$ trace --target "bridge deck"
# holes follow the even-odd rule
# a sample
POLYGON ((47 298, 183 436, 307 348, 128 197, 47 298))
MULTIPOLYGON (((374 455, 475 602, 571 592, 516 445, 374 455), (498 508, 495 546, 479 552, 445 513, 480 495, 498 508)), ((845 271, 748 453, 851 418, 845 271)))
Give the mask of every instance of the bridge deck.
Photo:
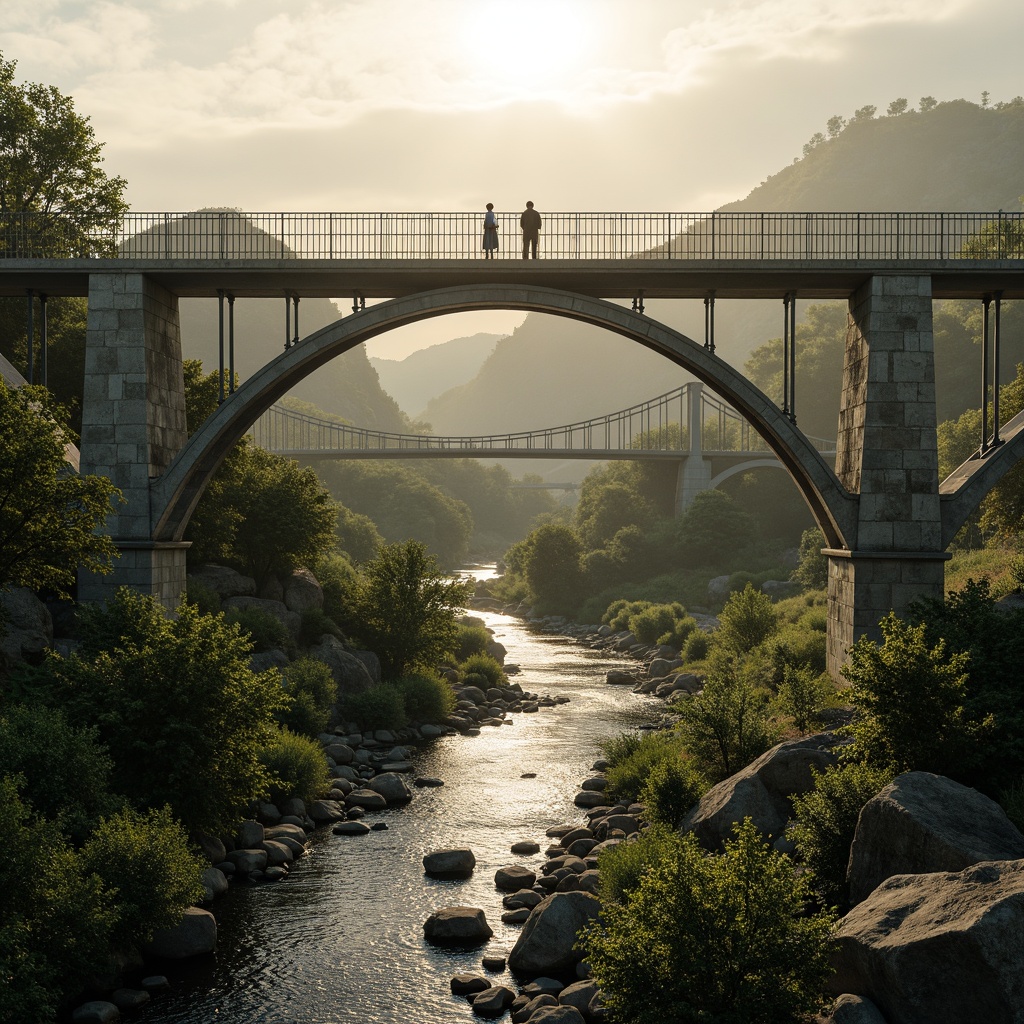
POLYGON ((712 290, 718 298, 780 298, 795 289, 802 298, 845 298, 873 274, 930 274, 934 298, 977 298, 988 292, 1002 291, 1004 299, 1024 298, 1024 260, 991 260, 649 259, 544 259, 535 260, 415 259, 138 259, 0 260, 0 295, 24 295, 26 287, 51 295, 88 295, 89 276, 96 273, 140 273, 148 276, 179 297, 214 297, 221 288, 238 297, 278 297, 291 290, 305 297, 340 297, 391 298, 458 285, 501 284, 555 288, 601 298, 632 298, 642 290, 646 299, 703 298, 712 290))

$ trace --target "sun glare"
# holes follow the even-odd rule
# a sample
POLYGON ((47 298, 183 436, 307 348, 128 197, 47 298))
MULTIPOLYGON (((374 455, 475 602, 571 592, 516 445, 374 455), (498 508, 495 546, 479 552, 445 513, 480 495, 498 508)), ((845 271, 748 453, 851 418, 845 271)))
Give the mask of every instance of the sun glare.
POLYGON ((584 65, 594 37, 594 5, 574 0, 476 0, 465 16, 462 44, 470 76, 483 85, 490 85, 498 94, 511 97, 527 97, 553 89, 569 88, 584 65))

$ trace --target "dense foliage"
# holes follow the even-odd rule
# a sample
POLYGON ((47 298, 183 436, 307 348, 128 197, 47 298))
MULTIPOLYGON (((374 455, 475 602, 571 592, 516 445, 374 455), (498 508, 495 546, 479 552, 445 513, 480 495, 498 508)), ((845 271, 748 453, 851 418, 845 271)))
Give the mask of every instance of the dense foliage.
POLYGON ((53 657, 52 663, 64 707, 78 720, 95 724, 113 759, 112 784, 141 807, 170 806, 187 828, 214 834, 231 832, 242 807, 265 793, 269 777, 258 757, 277 713, 287 701, 276 672, 255 673, 249 666, 250 645, 237 629, 218 617, 203 615, 185 603, 172 619, 151 599, 122 588, 106 610, 96 610, 83 624, 83 650, 66 658, 53 657))
POLYGON ((95 573, 108 573, 116 551, 110 537, 99 531, 119 494, 107 477, 76 474, 66 462, 65 448, 77 440, 68 429, 66 410, 54 402, 44 388, 10 389, 0 380, 0 589, 23 585, 37 590, 46 586, 64 595, 73 586, 79 566, 95 573))
MULTIPOLYGON (((808 882, 794 873, 788 858, 769 849, 748 819, 720 854, 707 854, 692 835, 658 835, 658 853, 622 899, 605 905, 601 919, 584 933, 583 944, 588 962, 611 1013, 623 1024, 645 1024, 656 1019, 702 1024, 781 1024, 817 1010, 823 1002, 821 991, 831 971, 830 954, 832 918, 827 914, 807 916, 808 882)), ((617 856, 617 848, 601 855, 602 866, 617 856)))
POLYGON ((384 679, 393 680, 417 667, 434 669, 453 649, 457 633, 456 612, 469 599, 469 584, 446 577, 423 543, 386 544, 374 559, 363 566, 363 576, 354 595, 354 618, 357 637, 366 647, 378 653, 384 679))

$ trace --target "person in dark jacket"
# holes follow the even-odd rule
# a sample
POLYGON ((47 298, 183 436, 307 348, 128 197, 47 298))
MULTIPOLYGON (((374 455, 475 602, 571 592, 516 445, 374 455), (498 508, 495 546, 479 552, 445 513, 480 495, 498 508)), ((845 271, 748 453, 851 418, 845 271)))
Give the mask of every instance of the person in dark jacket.
POLYGON ((535 209, 532 201, 528 201, 520 219, 523 236, 523 246, 522 255, 523 259, 528 259, 532 250, 532 258, 536 259, 539 239, 539 232, 542 225, 541 217, 535 209))

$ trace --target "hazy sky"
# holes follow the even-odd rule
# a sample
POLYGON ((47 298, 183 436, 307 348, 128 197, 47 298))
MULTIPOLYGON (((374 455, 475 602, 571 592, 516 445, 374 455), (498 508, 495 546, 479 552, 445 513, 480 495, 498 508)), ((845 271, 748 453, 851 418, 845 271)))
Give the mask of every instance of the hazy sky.
MULTIPOLYGON (((543 210, 706 210, 740 197, 801 153, 802 144, 832 116, 874 103, 881 113, 895 97, 978 100, 985 89, 995 102, 1024 92, 1019 46, 1024 38, 1024 5, 1017 0, 510 0, 2 0, 0 52, 18 62, 17 78, 52 83, 71 95, 105 144, 106 168, 126 178, 133 210, 179 210, 228 205, 246 210, 481 210, 489 200, 501 211, 518 211, 529 197, 543 210)), ((476 330, 509 330, 522 314, 464 315, 418 326, 378 344, 379 353, 394 358, 415 347, 476 330)))

